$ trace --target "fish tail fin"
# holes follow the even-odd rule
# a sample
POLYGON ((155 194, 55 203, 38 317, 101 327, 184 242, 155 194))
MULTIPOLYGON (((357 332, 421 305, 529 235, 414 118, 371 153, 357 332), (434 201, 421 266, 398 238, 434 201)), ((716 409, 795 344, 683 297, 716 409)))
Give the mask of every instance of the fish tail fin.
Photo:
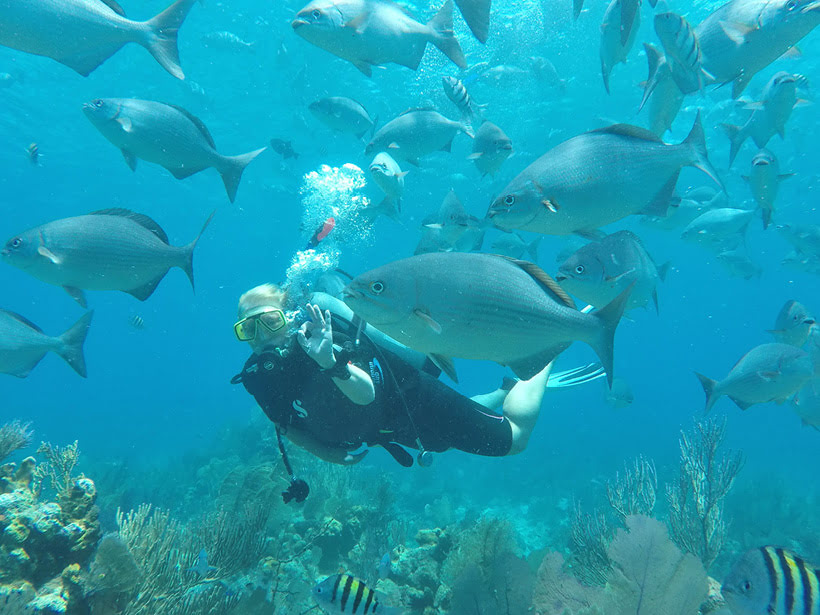
POLYGON ((659 50, 649 43, 644 43, 645 53, 648 64, 648 76, 644 88, 643 96, 639 108, 639 112, 643 109, 649 98, 658 84, 658 70, 662 59, 662 55, 659 50))
POLYGON ((745 141, 746 137, 745 131, 739 126, 725 123, 720 125, 730 140, 730 152, 729 165, 732 165, 741 147, 745 141))
POLYGON ((177 41, 178 31, 196 0, 178 0, 146 23, 150 33, 144 45, 162 67, 173 76, 179 79, 185 78, 180 62, 177 41))
POLYGON ((704 172, 722 189, 724 188, 723 184, 719 177, 717 171, 712 165, 708 158, 704 131, 702 126, 700 109, 699 109, 689 134, 683 143, 690 147, 694 158, 690 165, 704 172))
POLYGON ((188 277, 193 290, 195 291, 195 287, 193 265, 193 256, 195 248, 198 242, 215 215, 216 211, 214 209, 206 220, 196 238, 186 246, 183 247, 184 256, 184 260, 181 267, 188 277))
POLYGON ((583 8, 584 0, 573 0, 573 16, 575 20, 577 20, 583 8))
POLYGON ((220 171, 228 197, 232 204, 235 200, 237 191, 243 172, 248 164, 267 148, 261 148, 257 150, 236 156, 225 156, 226 164, 220 171))
POLYGON ((706 396, 706 403, 705 405, 704 414, 708 414, 716 401, 721 396, 714 394, 718 383, 715 381, 699 373, 695 372, 695 374, 699 380, 706 396))
POLYGON ((613 376, 614 350, 614 334, 626 307, 630 296, 635 285, 634 281, 630 286, 603 308, 591 314, 599 323, 597 339, 591 340, 590 345, 599 357, 605 371, 608 384, 611 389, 613 376))
POLYGON ((85 378, 87 375, 87 370, 83 351, 83 347, 93 315, 93 310, 83 315, 74 325, 60 336, 59 335, 60 346, 56 352, 81 376, 85 378))
POLYGON ((447 0, 438 12, 427 24, 431 31, 431 42, 461 69, 467 69, 467 64, 463 52, 453 32, 453 4, 452 0, 447 0))

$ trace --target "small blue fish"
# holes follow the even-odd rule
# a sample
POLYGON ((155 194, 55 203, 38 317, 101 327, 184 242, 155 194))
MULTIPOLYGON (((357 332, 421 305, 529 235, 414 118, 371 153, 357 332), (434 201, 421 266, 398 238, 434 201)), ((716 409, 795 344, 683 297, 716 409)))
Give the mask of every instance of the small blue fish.
POLYGON ((390 555, 387 551, 382 557, 378 566, 378 573, 380 579, 385 579, 389 577, 392 571, 392 565, 390 555))
POLYGON ((216 571, 218 567, 210 566, 208 563, 208 557, 205 549, 202 549, 198 555, 195 565, 187 569, 188 572, 193 572, 197 574, 199 578, 205 578, 211 573, 216 571))

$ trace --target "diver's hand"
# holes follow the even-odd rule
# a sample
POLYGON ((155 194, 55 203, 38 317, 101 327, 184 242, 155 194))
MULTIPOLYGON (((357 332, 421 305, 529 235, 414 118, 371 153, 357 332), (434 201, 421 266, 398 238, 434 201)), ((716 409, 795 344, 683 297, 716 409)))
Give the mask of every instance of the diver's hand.
POLYGON ((324 314, 318 306, 308 303, 307 307, 311 320, 304 323, 297 332, 297 340, 307 355, 317 363, 321 369, 331 369, 336 362, 333 352, 332 328, 330 311, 326 310, 324 314), (305 335, 308 331, 311 335, 310 339, 305 335))

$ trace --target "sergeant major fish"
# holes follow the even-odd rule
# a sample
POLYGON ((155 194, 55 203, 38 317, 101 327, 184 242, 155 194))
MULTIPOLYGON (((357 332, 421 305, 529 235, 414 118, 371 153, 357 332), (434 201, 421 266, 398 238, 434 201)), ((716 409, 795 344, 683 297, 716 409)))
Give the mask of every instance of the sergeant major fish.
POLYGON ((221 175, 230 202, 234 202, 244 168, 266 148, 235 156, 226 156, 216 151, 216 146, 206 126, 200 119, 181 107, 147 100, 115 98, 95 99, 82 107, 85 115, 104 137, 120 149, 130 169, 135 170, 138 158, 163 166, 177 179, 183 179, 211 167, 215 168, 221 175))
POLYGON ((746 410, 752 405, 774 401, 781 405, 815 376, 812 358, 806 351, 791 345, 776 343, 768 343, 757 346, 744 355, 735 365, 723 380, 716 381, 696 372, 706 396, 705 414, 709 412, 717 400, 726 394, 741 410, 746 410))
POLYGON ((207 219, 198 236, 188 245, 180 247, 170 245, 166 234, 158 224, 147 216, 124 209, 115 208, 103 210, 86 215, 56 220, 31 229, 9 239, 0 253, 3 260, 42 281, 62 287, 82 306, 87 307, 83 290, 117 290, 125 292, 144 302, 151 295, 171 267, 182 268, 193 285, 193 253, 199 239, 212 218, 213 214, 207 219))
POLYGON ((702 58, 699 44, 694 31, 686 19, 673 12, 656 13, 654 20, 654 28, 664 48, 666 56, 672 60, 672 75, 683 94, 688 94, 702 89, 704 82, 704 78, 711 78, 711 75, 706 74, 702 66, 702 58))
POLYGON ((589 314, 578 311, 571 300, 555 281, 534 264, 495 255, 450 252, 422 254, 387 264, 362 274, 353 279, 343 293, 343 299, 351 309, 366 321, 403 344, 428 355, 452 378, 456 377, 451 357, 492 361, 508 366, 521 378, 528 379, 539 372, 575 340, 589 344, 599 357, 610 381, 612 377, 614 333, 629 297, 629 289, 601 310, 589 314))
POLYGON ((476 114, 480 116, 483 105, 477 105, 473 100, 462 81, 456 78, 449 76, 442 76, 442 83, 444 91, 449 100, 456 106, 461 113, 464 121, 472 123, 476 114))
POLYGON ((315 586, 312 591, 313 597, 321 609, 329 615, 381 615, 402 615, 402 609, 382 605, 380 596, 361 581, 347 574, 338 574, 329 577, 315 586))
POLYGON ((48 336, 36 325, 17 313, 0 309, 0 372, 24 379, 48 352, 54 352, 64 359, 80 376, 87 377, 86 363, 83 354, 83 348, 93 313, 89 312, 80 318, 68 331, 57 337, 48 336))
POLYGON ((417 71, 428 41, 433 43, 460 68, 464 69, 467 65, 462 51, 453 34, 452 12, 453 8, 452 0, 447 0, 435 16, 426 25, 416 21, 401 7, 390 0, 314 0, 298 12, 291 25, 296 34, 313 44, 341 58, 349 61, 368 77, 372 75, 372 66, 393 62, 417 71))
POLYGON ((733 615, 816 615, 820 610, 820 569, 786 550, 778 547, 767 546, 746 551, 734 565, 722 584, 721 592, 733 615))
POLYGON ((469 125, 451 120, 432 109, 410 109, 382 126, 375 134, 365 150, 366 154, 381 151, 389 152, 393 158, 398 158, 415 165, 419 165, 419 158, 440 150, 449 152, 455 135, 461 132, 472 138, 474 134, 469 125))
POLYGON ((737 98, 755 75, 789 50, 820 23, 820 3, 816 0, 730 0, 707 17, 695 30, 702 54, 702 66, 711 75, 716 83, 732 83, 732 97, 737 98))
POLYGON ((774 205, 781 182, 793 176, 795 174, 781 174, 778 161, 770 151, 763 149, 755 155, 751 163, 751 170, 748 176, 744 175, 743 179, 749 184, 754 198, 762 213, 763 223, 763 228, 767 229, 770 223, 774 209, 774 205))
POLYGON ((789 300, 783 305, 776 318, 774 328, 768 331, 774 336, 777 342, 802 347, 806 342, 816 322, 814 318, 804 305, 794 300, 789 300))
POLYGON ((345 97, 328 97, 315 101, 309 105, 310 112, 323 123, 334 130, 351 134, 360 139, 367 133, 373 134, 377 120, 372 118, 363 105, 352 99, 345 97))
POLYGON ((144 22, 129 20, 116 0, 0 0, 0 45, 36 55, 49 57, 73 69, 83 76, 87 76, 127 43, 137 43, 145 47, 163 68, 176 78, 183 79, 184 74, 180 66, 177 45, 177 33, 195 0, 178 0, 154 18, 144 22))
POLYGON ((483 177, 488 174, 494 176, 499 170, 501 166, 513 153, 512 141, 498 126, 491 122, 485 120, 475 134, 472 145, 472 152, 467 158, 472 160, 483 177))
POLYGON ((555 235, 580 234, 594 237, 598 228, 633 214, 643 214, 665 216, 681 169, 685 166, 693 166, 705 172, 719 184, 716 173, 707 157, 703 130, 698 116, 687 139, 676 146, 663 143, 653 132, 623 123, 588 132, 565 141, 538 158, 506 186, 490 206, 488 216, 495 225, 505 230, 518 229, 555 235))
POLYGON ((626 289, 632 287, 627 309, 645 307, 651 299, 658 311, 657 284, 665 279, 669 266, 668 262, 658 267, 638 236, 627 230, 622 230, 580 248, 561 265, 556 280, 566 291, 596 308, 606 306, 626 289))

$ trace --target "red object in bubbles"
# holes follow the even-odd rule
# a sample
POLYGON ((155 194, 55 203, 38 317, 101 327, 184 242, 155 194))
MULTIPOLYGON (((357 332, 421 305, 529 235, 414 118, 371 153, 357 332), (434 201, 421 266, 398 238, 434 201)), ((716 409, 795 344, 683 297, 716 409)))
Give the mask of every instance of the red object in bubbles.
POLYGON ((331 233, 335 226, 335 218, 331 216, 317 229, 309 241, 307 247, 307 249, 314 248, 331 233))

